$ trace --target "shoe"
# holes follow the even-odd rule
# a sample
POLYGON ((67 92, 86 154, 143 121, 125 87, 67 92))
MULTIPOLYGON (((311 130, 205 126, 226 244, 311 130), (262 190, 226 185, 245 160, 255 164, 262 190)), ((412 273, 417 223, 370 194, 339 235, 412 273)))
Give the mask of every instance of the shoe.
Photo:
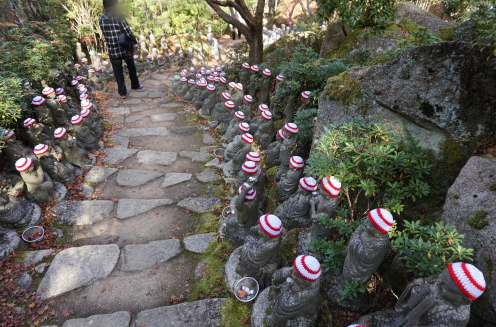
POLYGON ((121 95, 121 99, 126 99, 127 97, 127 95, 121 95))
POLYGON ((144 91, 144 88, 145 87, 141 86, 140 87, 136 89, 132 89, 133 91, 140 92, 144 91))

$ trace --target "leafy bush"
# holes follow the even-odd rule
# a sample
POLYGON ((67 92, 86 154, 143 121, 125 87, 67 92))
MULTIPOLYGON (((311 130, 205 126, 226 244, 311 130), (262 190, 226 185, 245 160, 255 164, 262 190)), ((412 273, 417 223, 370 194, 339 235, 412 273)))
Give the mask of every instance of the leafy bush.
POLYGON ((400 139, 391 135, 386 125, 380 123, 368 122, 360 118, 330 126, 326 133, 321 137, 314 151, 307 162, 306 172, 320 178, 327 176, 335 176, 340 179, 343 184, 341 194, 346 199, 352 219, 360 212, 364 213, 374 207, 383 207, 393 212, 398 213, 402 212, 406 200, 414 201, 429 194, 430 185, 423 181, 430 173, 431 166, 426 159, 426 155, 419 149, 400 149, 400 139))
POLYGON ((299 130, 297 136, 297 140, 302 143, 302 148, 308 148, 311 143, 313 139, 314 131, 314 119, 317 115, 317 110, 318 109, 314 108, 309 109, 297 110, 294 117, 294 122, 298 127, 299 130))
POLYGON ((351 281, 346 281, 344 290, 338 290, 341 295, 341 299, 346 300, 352 300, 358 297, 359 293, 365 293, 367 290, 366 284, 362 284, 360 283, 356 280, 349 280, 351 281))
POLYGON ((244 41, 236 44, 228 48, 228 50, 226 53, 226 60, 230 64, 223 69, 226 74, 225 78, 229 81, 234 81, 239 78, 239 74, 242 68, 242 64, 245 62, 248 62, 249 47, 248 43, 244 41))
POLYGON ((405 262, 407 271, 414 273, 417 277, 425 277, 441 273, 446 268, 449 263, 460 261, 472 261, 473 249, 464 248, 461 244, 464 235, 458 233, 454 226, 443 222, 438 222, 429 226, 422 226, 419 221, 404 221, 404 228, 401 232, 396 228, 389 232, 392 238, 391 247, 399 254, 399 259, 405 262))
POLYGON ((30 104, 31 100, 36 94, 32 89, 23 87, 23 80, 13 74, 2 72, 0 75, 0 128, 15 128, 19 120, 31 112, 30 104))
POLYGON ((476 38, 473 42, 473 44, 479 47, 488 55, 488 59, 491 58, 492 63, 496 68, 496 23, 495 25, 496 17, 496 5, 481 4, 477 4, 477 10, 473 11, 472 17, 476 22, 475 28, 478 34, 476 38))

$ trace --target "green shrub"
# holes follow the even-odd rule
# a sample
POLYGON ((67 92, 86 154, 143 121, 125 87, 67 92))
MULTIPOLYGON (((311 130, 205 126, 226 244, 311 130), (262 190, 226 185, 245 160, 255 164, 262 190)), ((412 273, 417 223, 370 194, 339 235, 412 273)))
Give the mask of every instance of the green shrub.
POLYGON ((489 212, 485 211, 480 210, 475 213, 472 217, 467 220, 467 223, 471 226, 477 229, 482 229, 488 225, 489 223, 485 218, 487 217, 488 213, 489 212))
POLYGON ((242 64, 249 61, 248 60, 249 46, 247 42, 244 41, 236 44, 228 48, 228 50, 226 53, 226 62, 230 63, 223 69, 226 74, 225 78, 229 81, 233 81, 237 79, 242 68, 242 64))
POLYGON ((294 122, 298 127, 298 132, 297 137, 298 141, 302 143, 303 147, 308 148, 311 143, 313 139, 314 131, 314 119, 317 115, 317 108, 312 108, 310 109, 306 109, 295 111, 294 122))
POLYGON ((457 229, 452 225, 442 222, 438 222, 429 226, 422 226, 419 221, 403 221, 404 229, 401 231, 396 228, 389 233, 392 238, 391 245, 393 249, 398 253, 400 260, 404 261, 407 271, 414 273, 417 277, 425 277, 441 273, 447 266, 450 263, 458 261, 472 261, 473 249, 464 248, 461 244, 464 235, 458 233, 457 229))
POLYGON ((365 293, 367 290, 366 284, 361 284, 356 280, 349 280, 351 281, 346 281, 344 290, 338 290, 341 295, 341 299, 346 300, 352 300, 358 297, 359 293, 365 293))
POLYGON ((32 88, 23 87, 23 80, 13 74, 11 74, 4 72, 0 72, 0 128, 16 128, 19 120, 24 117, 30 115, 31 111, 30 101, 36 94, 32 88))
POLYGON ((402 212, 406 200, 415 201, 429 194, 430 186, 424 181, 430 173, 431 165, 427 162, 425 154, 419 149, 400 149, 400 140, 390 134, 388 127, 383 123, 368 122, 361 118, 357 118, 349 121, 329 126, 328 131, 320 138, 316 147, 307 162, 306 172, 320 179, 326 176, 335 176, 341 180, 342 184, 341 196, 345 198, 352 218, 362 214, 374 207, 383 207, 393 212, 398 213, 402 212))

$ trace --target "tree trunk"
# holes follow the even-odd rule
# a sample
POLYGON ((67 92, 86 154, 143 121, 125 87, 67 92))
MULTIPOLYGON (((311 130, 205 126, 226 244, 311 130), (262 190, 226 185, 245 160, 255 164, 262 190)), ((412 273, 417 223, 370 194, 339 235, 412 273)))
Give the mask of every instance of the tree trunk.
POLYGON ((261 32, 255 31, 254 30, 251 35, 249 42, 249 61, 251 65, 257 65, 263 62, 263 36, 261 32))

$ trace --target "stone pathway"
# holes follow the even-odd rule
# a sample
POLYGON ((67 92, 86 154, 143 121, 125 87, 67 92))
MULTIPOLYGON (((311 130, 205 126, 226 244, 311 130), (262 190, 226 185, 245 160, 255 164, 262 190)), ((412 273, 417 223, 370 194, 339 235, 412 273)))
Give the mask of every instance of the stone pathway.
MULTIPOLYGON (((215 233, 194 235, 197 218, 189 212, 202 213, 223 202, 215 196, 205 196, 206 183, 221 180, 215 168, 206 168, 205 163, 215 164, 210 145, 214 141, 207 132, 201 131, 194 122, 189 122, 182 105, 165 95, 173 81, 173 74, 154 74, 141 79, 146 92, 131 92, 129 99, 108 103, 113 120, 125 126, 112 137, 115 147, 106 149, 105 165, 119 165, 120 169, 109 167, 93 167, 86 177, 85 184, 94 189, 92 199, 83 201, 62 201, 55 208, 57 222, 69 226, 66 231, 68 242, 74 246, 57 254, 47 271, 38 289, 44 299, 55 299, 59 310, 69 310, 72 314, 62 327, 95 326, 99 327, 158 326, 220 326, 220 310, 225 299, 213 299, 168 306, 170 296, 182 293, 199 260, 191 253, 202 253, 215 238, 215 233)), ((41 260, 47 253, 40 254, 26 260, 41 260)))

